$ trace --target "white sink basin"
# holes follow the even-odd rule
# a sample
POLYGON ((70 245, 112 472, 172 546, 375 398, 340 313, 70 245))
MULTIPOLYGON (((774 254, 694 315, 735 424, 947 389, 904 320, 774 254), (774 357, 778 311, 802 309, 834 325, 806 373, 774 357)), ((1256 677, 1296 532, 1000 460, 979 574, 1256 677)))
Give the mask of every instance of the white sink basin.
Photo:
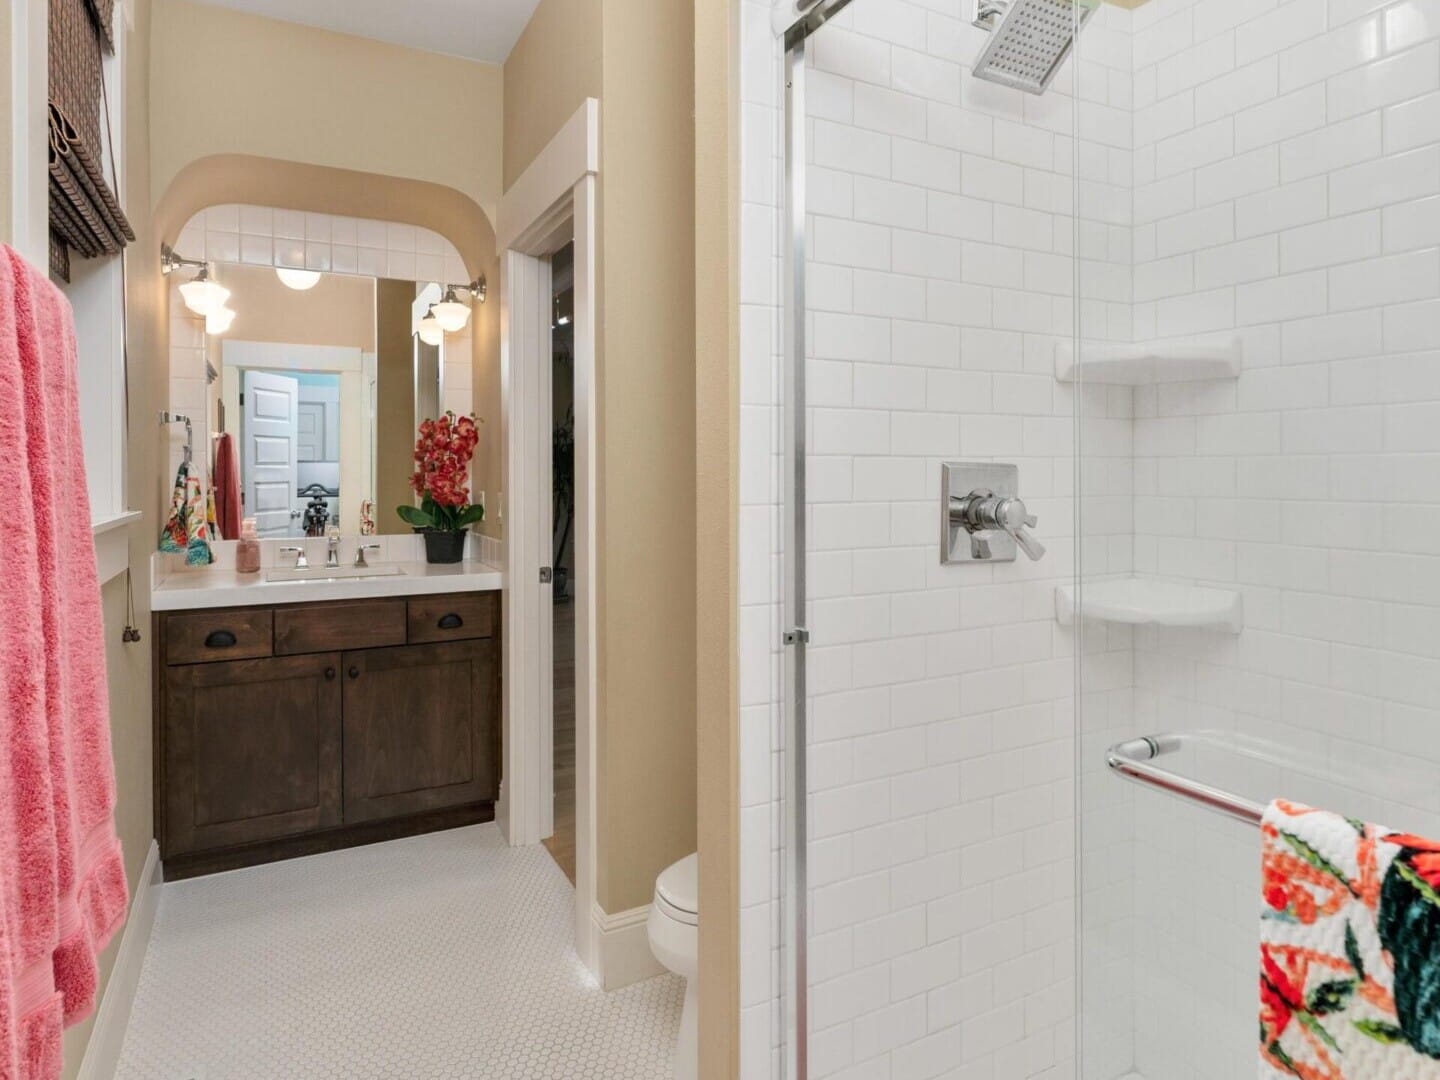
POLYGON ((267 571, 266 581, 272 583, 291 582, 332 582, 344 580, 399 576, 404 575, 404 569, 394 565, 378 565, 365 567, 311 567, 303 569, 289 568, 278 568, 267 571))

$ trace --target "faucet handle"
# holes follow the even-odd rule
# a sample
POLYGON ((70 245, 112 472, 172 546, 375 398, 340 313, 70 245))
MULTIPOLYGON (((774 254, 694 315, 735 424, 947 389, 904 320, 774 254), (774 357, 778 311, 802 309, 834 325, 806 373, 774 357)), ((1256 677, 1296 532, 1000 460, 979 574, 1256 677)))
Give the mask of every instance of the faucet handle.
POLYGON ((1038 525, 1038 518, 1030 513, 1022 500, 1018 498, 1008 498, 1003 500, 996 506, 995 519, 1002 529, 1013 537, 1018 545, 1032 561, 1038 561, 1045 556, 1047 548, 1028 530, 1038 525))

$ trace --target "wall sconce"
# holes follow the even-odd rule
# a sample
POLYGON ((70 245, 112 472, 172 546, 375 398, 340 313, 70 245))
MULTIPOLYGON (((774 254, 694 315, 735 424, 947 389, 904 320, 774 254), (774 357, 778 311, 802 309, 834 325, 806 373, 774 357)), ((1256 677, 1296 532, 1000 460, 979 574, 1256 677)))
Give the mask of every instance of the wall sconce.
POLYGON ((168 275, 181 270, 198 268, 199 272, 194 279, 180 286, 179 291, 188 309, 196 315, 208 318, 224 310, 231 292, 210 278, 208 263, 202 260, 187 259, 177 254, 167 245, 161 245, 161 274, 168 275))
POLYGON ((467 285, 447 285, 442 300, 430 309, 444 332, 454 333, 463 329, 469 321, 471 312, 469 307, 458 298, 457 289, 469 292, 476 302, 485 303, 488 289, 484 275, 467 285))
POLYGON ((423 343, 432 346, 439 346, 443 343, 445 330, 436 316, 436 305, 431 305, 425 316, 421 319, 417 329, 417 333, 423 343))
POLYGON ((236 312, 228 307, 223 307, 205 316, 206 335, 218 336, 228 332, 236 316, 236 312))

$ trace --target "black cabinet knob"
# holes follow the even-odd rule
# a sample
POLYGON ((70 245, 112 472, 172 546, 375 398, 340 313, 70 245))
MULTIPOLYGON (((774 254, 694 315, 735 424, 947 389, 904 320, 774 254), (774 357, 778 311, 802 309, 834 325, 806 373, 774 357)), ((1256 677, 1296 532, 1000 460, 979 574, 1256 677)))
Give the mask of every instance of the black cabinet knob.
POLYGON ((350 679, 358 679, 360 673, 358 667, 353 666, 348 669, 348 675, 350 679))
POLYGON ((333 681, 337 676, 337 671, 333 666, 325 668, 324 676, 327 681, 333 681))
POLYGON ((210 633, 206 638, 204 643, 207 648, 230 648, 236 646, 238 639, 233 632, 226 630, 217 630, 210 633))
POLYGON ((452 612, 441 617, 438 622, 438 628, 448 630, 462 628, 464 624, 463 618, 458 614, 452 612))

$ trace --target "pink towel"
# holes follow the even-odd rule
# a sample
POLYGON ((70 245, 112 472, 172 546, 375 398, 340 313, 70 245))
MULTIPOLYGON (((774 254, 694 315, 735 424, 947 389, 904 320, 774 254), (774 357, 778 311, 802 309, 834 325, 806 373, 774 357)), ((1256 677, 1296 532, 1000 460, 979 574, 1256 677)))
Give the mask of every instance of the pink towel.
POLYGON ((5 724, 0 741, 0 836, 7 862, 20 873, 4 875, 5 932, 10 971, 0 981, 0 1020, 10 1016, 14 1059, 7 1067, 0 1035, 0 1080, 48 1080, 60 1073, 60 1028, 86 1017, 95 1005, 98 954, 122 922, 129 904, 123 862, 113 823, 115 795, 100 596, 82 454, 73 321, 68 301, 46 278, 7 247, 0 264, 0 489, 13 493, 13 508, 32 513, 0 515, 0 595, 5 600, 0 628, 5 724))
POLYGON ((223 433, 216 442, 214 485, 218 539, 238 540, 240 536, 242 511, 237 457, 232 434, 223 433))

